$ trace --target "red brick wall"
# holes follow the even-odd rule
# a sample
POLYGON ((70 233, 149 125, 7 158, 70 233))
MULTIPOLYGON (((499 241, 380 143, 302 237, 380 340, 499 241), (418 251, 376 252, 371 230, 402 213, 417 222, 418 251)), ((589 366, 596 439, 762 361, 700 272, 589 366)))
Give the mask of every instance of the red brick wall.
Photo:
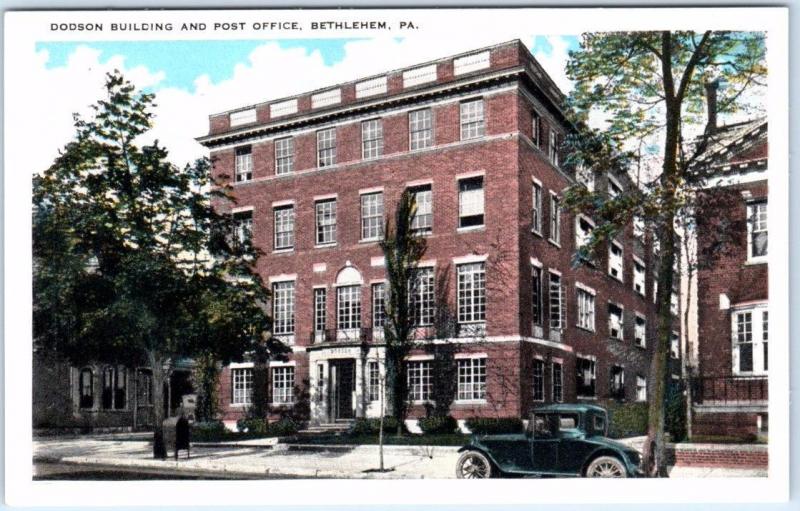
POLYGON ((667 462, 677 466, 723 468, 758 468, 767 469, 769 465, 767 446, 740 445, 696 444, 679 444, 667 450, 667 462))

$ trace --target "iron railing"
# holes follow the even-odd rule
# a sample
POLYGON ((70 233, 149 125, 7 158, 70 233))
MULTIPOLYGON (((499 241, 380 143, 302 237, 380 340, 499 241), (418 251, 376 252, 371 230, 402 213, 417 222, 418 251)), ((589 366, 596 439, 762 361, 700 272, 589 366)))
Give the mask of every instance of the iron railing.
POLYGON ((733 404, 740 403, 745 404, 760 401, 768 401, 768 381, 766 376, 702 376, 691 378, 692 392, 692 402, 697 405, 708 404, 733 404))
MULTIPOLYGON (((327 343, 356 343, 371 342, 376 339, 373 333, 373 328, 365 327, 360 328, 338 329, 328 329, 315 331, 310 334, 310 340, 312 344, 327 343)), ((378 329, 379 338, 382 334, 382 329, 378 329)))

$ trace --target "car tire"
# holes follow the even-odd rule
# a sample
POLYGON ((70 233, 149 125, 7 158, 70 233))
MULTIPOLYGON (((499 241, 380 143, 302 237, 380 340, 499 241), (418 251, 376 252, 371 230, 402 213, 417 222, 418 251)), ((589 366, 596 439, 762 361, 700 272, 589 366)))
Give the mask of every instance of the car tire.
POLYGON ((485 455, 477 451, 467 451, 460 456, 456 464, 456 475, 458 479, 477 478, 491 478, 493 474, 493 468, 491 462, 485 455))
POLYGON ((623 478, 627 477, 627 471, 623 463, 618 458, 611 456, 601 456, 594 459, 588 466, 585 472, 585 477, 602 477, 623 478))

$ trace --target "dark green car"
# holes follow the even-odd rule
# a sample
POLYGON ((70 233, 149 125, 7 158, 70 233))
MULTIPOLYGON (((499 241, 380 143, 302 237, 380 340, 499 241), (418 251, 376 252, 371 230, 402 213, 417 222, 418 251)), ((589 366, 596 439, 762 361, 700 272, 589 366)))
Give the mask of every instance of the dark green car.
POLYGON ((598 406, 582 404, 555 404, 534 409, 525 433, 486 435, 473 435, 470 443, 458 451, 462 453, 457 463, 456 472, 457 478, 484 478, 517 475, 534 476, 581 477, 637 477, 642 475, 639 453, 630 447, 607 438, 608 416, 606 409, 598 406))

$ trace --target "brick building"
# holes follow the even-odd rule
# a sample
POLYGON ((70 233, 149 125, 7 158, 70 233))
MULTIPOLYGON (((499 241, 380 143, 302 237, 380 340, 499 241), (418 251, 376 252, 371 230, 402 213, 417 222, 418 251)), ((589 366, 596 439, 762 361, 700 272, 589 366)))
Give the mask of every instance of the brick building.
POLYGON ((699 196, 703 214, 697 215, 697 331, 694 335, 697 348, 697 374, 693 391, 693 434, 749 436, 766 433, 768 429, 768 324, 769 320, 768 285, 768 182, 767 178, 768 160, 767 119, 761 118, 724 126, 716 126, 713 111, 710 116, 711 143, 696 165, 712 176, 699 196))
MULTIPOLYGON (((520 40, 506 43, 290 97, 211 115, 209 134, 197 139, 210 150, 216 176, 231 182, 235 203, 217 203, 218 208, 239 218, 240 235, 249 236, 264 253, 256 265, 272 289, 273 334, 293 348, 289 361, 270 363, 268 390, 275 413, 301 410, 315 424, 379 414, 380 377, 383 373, 382 305, 387 283, 380 240, 385 218, 392 213, 403 190, 413 191, 418 205, 414 227, 427 238, 428 250, 417 269, 413 300, 419 342, 407 360, 411 420, 427 415, 433 407, 446 408, 454 418, 524 416, 536 404, 557 401, 646 400, 655 326, 654 283, 657 254, 642 224, 630 225, 592 266, 573 266, 574 250, 593 222, 562 210, 561 193, 576 180, 574 172, 563 164, 560 143, 570 130, 561 107, 564 97, 520 40)), ((225 421, 230 425, 245 414, 252 397, 253 365, 246 362, 224 368, 221 395, 225 421)), ((627 175, 582 176, 584 184, 616 194, 632 186, 627 175)), ((672 367, 678 373, 680 350, 676 331, 672 367)))

